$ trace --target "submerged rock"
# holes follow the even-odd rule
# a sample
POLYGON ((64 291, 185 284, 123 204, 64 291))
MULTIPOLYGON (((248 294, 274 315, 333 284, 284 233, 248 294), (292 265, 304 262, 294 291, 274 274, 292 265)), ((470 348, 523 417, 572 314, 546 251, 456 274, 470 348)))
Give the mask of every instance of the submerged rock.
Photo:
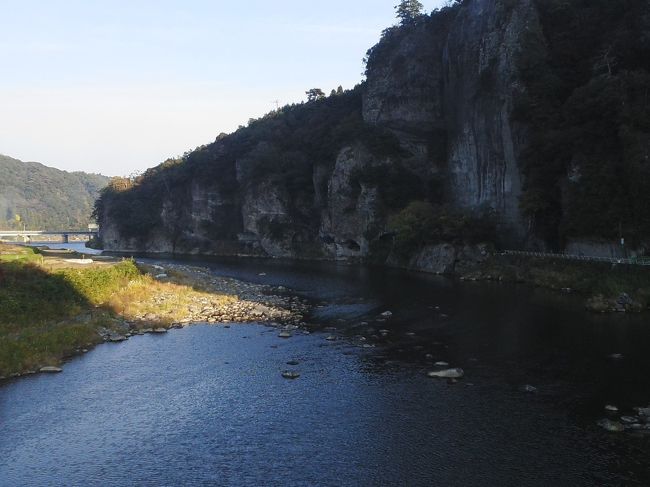
POLYGON ((291 360, 287 362, 287 365, 295 366, 299 365, 299 362, 296 360, 291 360))
POLYGON ((300 375, 298 372, 290 371, 283 371, 281 375, 282 375, 283 378, 288 379, 296 379, 300 377, 300 375))
POLYGON ((333 335, 328 335, 325 339, 325 340, 330 341, 336 341, 337 339, 337 337, 333 335))
POLYGON ((437 378, 459 379, 463 377, 464 373, 463 369, 459 368, 450 368, 452 369, 447 369, 436 371, 431 371, 427 373, 428 377, 437 378))
POLYGON ((596 424, 602 428, 610 432, 620 432, 624 431, 624 427, 621 423, 617 421, 613 421, 609 419, 602 419, 596 424))
POLYGON ((527 384, 522 386, 518 389, 522 392, 529 393, 537 393, 538 391, 538 389, 534 386, 527 384))

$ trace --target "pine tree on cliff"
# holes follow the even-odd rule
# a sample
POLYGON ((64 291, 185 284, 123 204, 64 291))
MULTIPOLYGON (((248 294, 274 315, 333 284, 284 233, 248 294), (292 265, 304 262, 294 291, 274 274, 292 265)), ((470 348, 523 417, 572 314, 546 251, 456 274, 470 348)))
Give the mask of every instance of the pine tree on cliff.
POLYGON ((417 19, 423 15, 423 4, 417 0, 402 0, 399 5, 395 5, 396 15, 402 25, 410 24, 414 23, 417 19))

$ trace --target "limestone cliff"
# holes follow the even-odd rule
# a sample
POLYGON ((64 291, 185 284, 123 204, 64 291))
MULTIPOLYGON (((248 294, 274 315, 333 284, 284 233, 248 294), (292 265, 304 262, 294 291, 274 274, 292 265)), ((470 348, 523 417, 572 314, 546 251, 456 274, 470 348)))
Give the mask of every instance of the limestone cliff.
MULTIPOLYGON (((541 39, 541 52, 550 55, 544 43, 548 35, 540 18, 540 2, 533 0, 466 0, 408 25, 386 29, 380 42, 368 52, 366 81, 351 91, 272 112, 232 134, 147 172, 143 177, 106 191, 97 205, 103 243, 107 250, 223 255, 250 255, 294 258, 367 259, 439 272, 452 272, 459 261, 478 261, 486 250, 461 237, 431 242, 431 233, 405 255, 397 255, 394 246, 395 230, 390 221, 413 201, 426 201, 438 208, 455 208, 474 214, 490 209, 498 226, 496 242, 513 248, 543 242, 544 236, 534 228, 534 213, 522 214, 522 195, 527 181, 535 180, 524 153, 531 147, 531 121, 517 113, 522 98, 528 97, 531 82, 522 75, 522 59, 527 60, 530 39, 541 39)), ((569 176, 555 173, 552 187, 560 187, 569 176)))

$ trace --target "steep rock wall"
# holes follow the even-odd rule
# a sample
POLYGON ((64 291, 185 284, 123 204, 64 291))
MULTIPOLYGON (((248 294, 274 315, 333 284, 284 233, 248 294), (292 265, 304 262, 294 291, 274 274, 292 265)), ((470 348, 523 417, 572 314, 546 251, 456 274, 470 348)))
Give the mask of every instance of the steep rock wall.
POLYGON ((325 118, 320 113, 343 101, 333 98, 272 114, 253 127, 242 129, 192 153, 183 164, 157 171, 131 191, 144 193, 148 184, 164 194, 155 208, 140 236, 128 236, 121 230, 107 198, 101 233, 107 250, 217 255, 243 255, 351 260, 370 258, 381 247, 384 261, 433 272, 447 272, 460 267, 463 259, 475 260, 476 250, 461 243, 428 246, 404 261, 390 257, 389 218, 413 200, 423 199, 473 210, 487 205, 497 211, 504 241, 521 243, 526 233, 518 207, 521 185, 518 158, 526 136, 525 128, 512 122, 513 98, 521 88, 513 61, 520 37, 528 30, 539 28, 533 1, 475 0, 433 16, 426 22, 407 29, 396 29, 374 48, 368 63, 367 81, 361 86, 357 117, 368 126, 380 129, 379 135, 353 123, 355 109, 325 118), (326 131, 314 140, 302 140, 304 126, 294 120, 306 115, 319 130, 331 122, 338 128, 326 131), (292 146, 280 136, 292 122, 300 143, 292 146), (384 136, 384 132, 391 134, 399 148, 384 136), (329 145, 326 152, 313 145, 329 145))

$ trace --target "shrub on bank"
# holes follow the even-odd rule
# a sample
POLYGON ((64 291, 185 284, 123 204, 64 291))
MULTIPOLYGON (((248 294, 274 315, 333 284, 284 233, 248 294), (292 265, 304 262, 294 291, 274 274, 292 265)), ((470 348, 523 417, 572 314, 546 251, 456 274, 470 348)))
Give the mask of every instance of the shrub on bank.
POLYGON ((477 243, 483 241, 494 241, 496 237, 496 227, 493 214, 488 208, 473 213, 440 205, 434 205, 425 201, 412 201, 409 205, 389 220, 389 228, 396 234, 395 243, 395 250, 399 255, 407 256, 427 245, 445 242, 454 243, 477 243))

